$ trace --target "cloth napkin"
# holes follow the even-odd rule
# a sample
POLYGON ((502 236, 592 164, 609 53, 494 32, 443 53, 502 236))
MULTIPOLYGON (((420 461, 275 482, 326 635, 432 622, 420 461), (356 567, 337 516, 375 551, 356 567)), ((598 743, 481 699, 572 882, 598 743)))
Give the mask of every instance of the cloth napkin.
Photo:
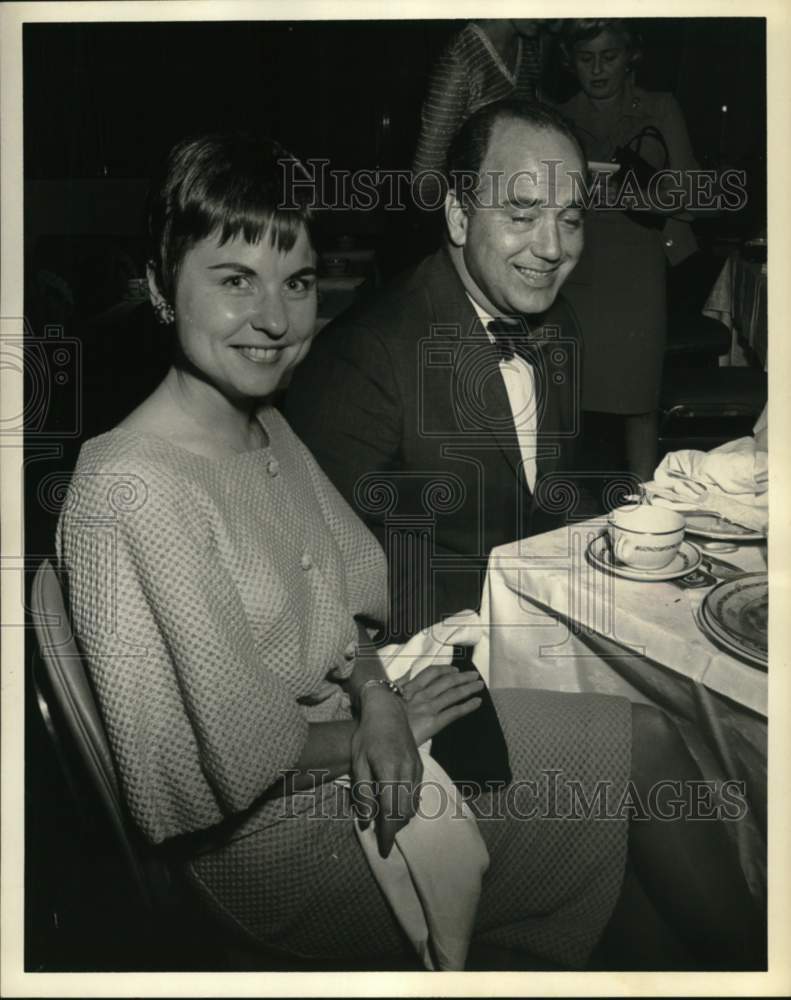
POLYGON ((406 643, 383 646, 379 650, 379 655, 389 678, 394 681, 405 682, 413 678, 426 667, 432 664, 451 664, 455 646, 475 647, 483 636, 483 627, 478 613, 468 608, 426 628, 409 639, 406 643))
POLYGON ((710 511, 751 530, 765 532, 768 524, 768 452, 758 447, 754 437, 743 437, 707 452, 688 449, 669 453, 658 466, 652 483, 646 487, 648 493, 672 503, 679 510, 700 509, 710 511))
POLYGON ((397 919, 427 969, 447 971, 464 969, 481 891, 482 878, 489 865, 489 855, 474 816, 443 769, 425 750, 420 750, 424 771, 418 813, 396 835, 394 847, 386 859, 379 854, 374 825, 370 824, 362 831, 356 822, 355 829, 371 870, 397 919))
POLYGON ((753 436, 757 450, 767 452, 768 450, 768 403, 766 403, 753 429, 753 436))
MULTIPOLYGON (((480 897, 482 878, 489 865, 489 855, 474 816, 444 770, 429 754, 430 740, 419 749, 424 769, 420 803, 415 816, 396 834, 394 846, 386 860, 380 856, 373 823, 363 830, 355 823, 357 835, 372 872, 401 925, 427 969, 463 970, 480 897)), ((405 644, 385 646, 379 652, 390 680, 406 682, 432 663, 451 663, 454 645, 474 646, 481 637, 481 623, 475 611, 464 611, 417 634, 405 644)))

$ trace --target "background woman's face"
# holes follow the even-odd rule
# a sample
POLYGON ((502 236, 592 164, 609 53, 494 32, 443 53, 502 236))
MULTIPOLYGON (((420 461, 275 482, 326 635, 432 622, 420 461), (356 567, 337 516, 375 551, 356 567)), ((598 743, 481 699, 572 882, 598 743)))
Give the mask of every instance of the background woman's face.
POLYGON ((292 249, 286 252, 271 246, 268 232, 254 245, 239 236, 221 246, 213 236, 196 243, 184 256, 178 275, 175 299, 176 327, 180 347, 189 364, 226 397, 235 401, 265 398, 277 389, 285 373, 305 356, 315 329, 317 295, 316 284, 316 256, 303 226, 292 249))
POLYGON ((574 45, 573 60, 578 79, 583 90, 590 98, 603 99, 615 97, 622 92, 628 70, 631 52, 622 36, 607 29, 592 39, 578 42, 574 45))

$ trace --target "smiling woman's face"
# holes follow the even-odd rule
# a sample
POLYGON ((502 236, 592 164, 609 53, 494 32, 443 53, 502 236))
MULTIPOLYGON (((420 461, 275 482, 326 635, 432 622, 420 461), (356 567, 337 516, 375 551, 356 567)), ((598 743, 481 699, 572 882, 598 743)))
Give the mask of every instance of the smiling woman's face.
POLYGON ((198 242, 185 254, 178 273, 174 305, 178 344, 190 367, 233 402, 264 398, 276 390, 284 375, 306 355, 315 327, 317 295, 316 284, 316 256, 303 226, 292 249, 286 252, 272 246, 267 231, 258 243, 249 243, 241 235, 220 246, 215 235, 198 242))
POLYGON ((579 82, 584 92, 593 99, 606 99, 618 96, 623 90, 629 66, 631 51, 622 36, 607 29, 590 40, 577 42, 573 47, 574 65, 579 82))

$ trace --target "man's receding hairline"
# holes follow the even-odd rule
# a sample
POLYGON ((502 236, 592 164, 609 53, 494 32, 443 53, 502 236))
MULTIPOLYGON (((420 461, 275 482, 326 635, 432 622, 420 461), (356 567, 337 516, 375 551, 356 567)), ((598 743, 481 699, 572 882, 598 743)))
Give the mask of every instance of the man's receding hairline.
POLYGON ((504 109, 497 114, 493 121, 481 162, 481 171, 482 173, 487 158, 490 153, 493 143, 496 129, 501 122, 515 122, 533 130, 537 132, 550 132, 567 141, 579 159, 581 167, 585 171, 586 162, 580 147, 562 128, 553 122, 539 123, 527 120, 510 109, 504 109))

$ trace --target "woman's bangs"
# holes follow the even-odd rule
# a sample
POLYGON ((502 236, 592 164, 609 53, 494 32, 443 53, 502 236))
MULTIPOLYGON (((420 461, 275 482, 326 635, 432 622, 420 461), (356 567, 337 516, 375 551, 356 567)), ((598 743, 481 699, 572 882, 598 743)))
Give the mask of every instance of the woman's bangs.
POLYGON ((215 216, 207 233, 218 232, 220 245, 241 236, 249 243, 258 243, 268 235, 271 246, 282 252, 289 252, 295 245, 301 228, 307 228, 304 213, 298 210, 279 210, 268 205, 247 207, 244 211, 225 211, 215 216))

